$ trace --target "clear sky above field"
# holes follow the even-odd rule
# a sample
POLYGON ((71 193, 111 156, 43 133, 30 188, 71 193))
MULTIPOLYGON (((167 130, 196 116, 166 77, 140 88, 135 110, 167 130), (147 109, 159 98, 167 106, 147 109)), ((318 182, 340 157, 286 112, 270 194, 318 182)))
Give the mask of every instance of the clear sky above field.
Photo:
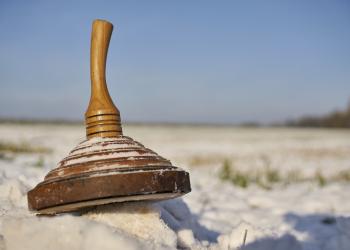
POLYGON ((94 18, 107 19, 115 25, 107 62, 107 80, 112 97, 121 111, 122 119, 127 121, 240 123, 246 121, 269 122, 281 121, 307 114, 322 114, 347 105, 350 95, 350 1, 303 1, 294 1, 50 1, 0 1, 0 116, 19 118, 49 118, 82 119, 88 103, 90 92, 89 67, 89 55, 91 23, 94 18))

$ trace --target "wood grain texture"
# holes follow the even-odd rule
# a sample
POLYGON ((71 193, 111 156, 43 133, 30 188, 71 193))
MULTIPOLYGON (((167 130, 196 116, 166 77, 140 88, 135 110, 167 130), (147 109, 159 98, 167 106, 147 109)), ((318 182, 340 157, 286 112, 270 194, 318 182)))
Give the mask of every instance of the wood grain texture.
POLYGON ((106 64, 107 54, 113 28, 112 24, 103 20, 95 20, 92 25, 90 69, 91 79, 91 95, 88 108, 85 114, 86 132, 87 138, 98 137, 115 137, 123 134, 120 121, 120 112, 114 104, 109 94, 106 79, 106 64))

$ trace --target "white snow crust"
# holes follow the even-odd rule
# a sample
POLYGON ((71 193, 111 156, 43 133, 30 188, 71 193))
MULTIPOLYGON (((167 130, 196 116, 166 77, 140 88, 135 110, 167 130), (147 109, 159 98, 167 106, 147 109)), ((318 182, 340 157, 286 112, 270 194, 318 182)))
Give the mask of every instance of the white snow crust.
POLYGON ((297 169, 306 175, 319 168, 326 174, 350 168, 350 132, 343 130, 274 129, 213 128, 132 126, 124 128, 125 133, 174 163, 190 172, 192 192, 182 198, 158 202, 134 202, 101 206, 82 213, 72 213, 49 217, 35 215, 27 210, 26 192, 40 182, 48 171, 84 138, 84 128, 76 126, 12 125, 0 125, 0 141, 19 143, 25 141, 36 145, 48 147, 54 151, 50 154, 17 154, 7 153, 0 161, 0 249, 14 250, 21 249, 49 250, 74 249, 224 249, 257 250, 350 250, 350 206, 349 202, 350 184, 339 182, 320 187, 312 183, 298 183, 266 190, 254 185, 244 189, 218 179, 218 171, 221 165, 220 159, 234 159, 236 168, 257 169, 261 166, 261 156, 268 157, 271 167, 277 167, 281 169, 297 169), (40 157, 44 159, 44 165, 40 167, 34 165, 40 157), (193 165, 193 159, 203 159, 197 165, 193 165))

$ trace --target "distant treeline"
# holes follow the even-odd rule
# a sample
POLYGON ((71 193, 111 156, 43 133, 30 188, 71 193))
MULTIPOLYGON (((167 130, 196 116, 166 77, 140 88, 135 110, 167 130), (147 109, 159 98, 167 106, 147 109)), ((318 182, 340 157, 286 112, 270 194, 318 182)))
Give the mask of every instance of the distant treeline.
POLYGON ((24 119, 18 118, 12 118, 0 117, 0 124, 15 124, 34 125, 40 124, 51 125, 80 125, 84 124, 84 121, 75 120, 55 119, 34 119, 22 118, 24 119))
POLYGON ((289 121, 285 124, 288 126, 311 127, 318 127, 339 128, 350 128, 350 102, 348 106, 344 111, 335 111, 323 116, 318 117, 314 116, 306 116, 296 120, 290 121, 289 121))
MULTIPOLYGON (((183 123, 161 122, 155 122, 151 123, 147 122, 126 122, 126 124, 131 125, 151 125, 174 126, 222 126, 255 127, 283 126, 302 127, 316 127, 339 128, 350 128, 350 101, 348 106, 345 110, 341 111, 335 111, 323 116, 305 116, 298 119, 288 121, 283 123, 269 124, 261 124, 257 122, 248 122, 237 124, 229 124, 195 123, 183 123)), ((70 120, 58 119, 54 120, 48 119, 49 120, 41 119, 17 119, 0 117, 0 124, 29 124, 66 125, 66 124, 73 125, 83 125, 85 121, 79 120, 70 120)))

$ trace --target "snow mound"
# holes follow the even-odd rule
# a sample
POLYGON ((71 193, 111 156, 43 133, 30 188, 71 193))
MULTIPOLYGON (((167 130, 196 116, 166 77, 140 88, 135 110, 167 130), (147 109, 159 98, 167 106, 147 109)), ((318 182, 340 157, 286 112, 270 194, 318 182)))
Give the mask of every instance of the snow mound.
POLYGON ((116 204, 107 205, 98 207, 83 216, 91 220, 107 225, 141 239, 150 241, 156 244, 171 246, 176 246, 176 235, 160 218, 160 212, 157 206, 146 202, 137 203, 116 204))
POLYGON ((150 242, 155 245, 159 245, 174 248, 192 248, 205 246, 210 242, 215 241, 218 234, 207 229, 199 224, 182 199, 176 199, 160 202, 137 202, 99 206, 83 215, 85 217, 89 219, 112 227, 125 233, 146 241, 150 242))
POLYGON ((28 187, 22 182, 16 179, 9 179, 3 178, 1 179, 0 180, 0 199, 1 203, 7 203, 13 206, 19 206, 26 207, 27 205, 26 193, 28 189, 28 187))
POLYGON ((4 219, 4 232, 6 250, 25 249, 48 249, 52 250, 65 249, 80 249, 84 250, 93 249, 116 249, 116 245, 120 249, 140 249, 145 247, 145 245, 119 231, 111 230, 106 226, 88 220, 68 215, 51 218, 24 218, 4 219))

